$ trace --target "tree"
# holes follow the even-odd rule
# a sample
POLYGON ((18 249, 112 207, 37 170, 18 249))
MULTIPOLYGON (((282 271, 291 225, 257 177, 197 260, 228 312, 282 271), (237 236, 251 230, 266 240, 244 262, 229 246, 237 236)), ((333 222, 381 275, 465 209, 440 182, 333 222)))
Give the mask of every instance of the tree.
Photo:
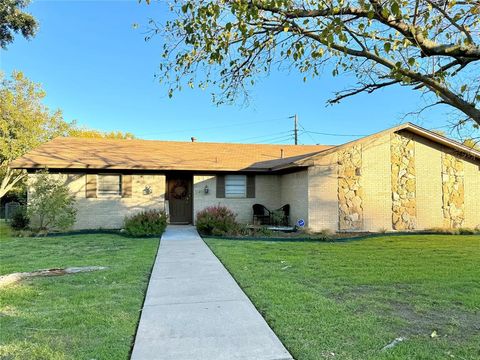
POLYGON ((22 11, 30 2, 30 0, 2 0, 0 3, 0 45, 4 50, 9 43, 13 42, 14 37, 14 33, 21 32, 24 37, 28 39, 34 36, 38 28, 38 24, 32 15, 29 14, 22 11))
POLYGON ((32 184, 32 195, 28 205, 28 214, 31 219, 37 223, 38 230, 43 231, 47 231, 53 229, 66 230, 72 227, 75 221, 76 216, 75 199, 74 195, 70 194, 68 186, 61 180, 51 175, 46 171, 42 171, 37 173, 32 184))
POLYGON ((478 151, 480 151, 480 140, 476 139, 468 138, 469 139, 465 139, 463 142, 464 145, 478 151))
POLYGON ((25 172, 12 169, 7 165, 14 159, 21 156, 33 148, 57 136, 65 136, 72 125, 63 120, 62 113, 58 110, 53 113, 41 102, 46 95, 39 85, 26 78, 22 72, 13 72, 10 80, 0 77, 0 195, 0 199, 26 176, 25 172))
POLYGON ((131 139, 135 136, 131 133, 118 131, 104 132, 83 127, 79 127, 75 121, 69 122, 64 121, 61 110, 57 110, 52 113, 42 102, 46 94, 39 85, 26 78, 22 72, 13 72, 10 80, 0 77, 0 199, 7 193, 23 182, 26 177, 26 172, 11 169, 8 164, 16 158, 20 157, 30 150, 58 136, 67 136, 97 138, 131 139))
POLYGON ((134 139, 136 138, 134 134, 129 132, 115 131, 108 131, 104 132, 97 130, 91 129, 84 127, 80 127, 74 126, 68 131, 68 135, 73 137, 90 138, 94 138, 117 139, 134 139))
POLYGON ((355 87, 337 93, 329 102, 334 104, 350 96, 365 92, 370 93, 389 86, 400 85, 432 95, 432 104, 448 104, 461 116, 457 122, 480 126, 480 95, 478 62, 480 58, 480 7, 477 0, 292 0, 174 0, 170 8, 175 15, 161 26, 152 20, 147 40, 159 33, 164 40, 159 79, 168 82, 170 96, 186 84, 203 88, 212 85, 217 88, 214 97, 214 102, 232 101, 240 93, 245 94, 248 85, 253 84, 260 74, 269 72, 273 65, 280 67, 284 65, 296 67, 305 78, 319 76, 325 68, 330 68, 334 76, 342 72, 353 72, 358 80, 355 87))

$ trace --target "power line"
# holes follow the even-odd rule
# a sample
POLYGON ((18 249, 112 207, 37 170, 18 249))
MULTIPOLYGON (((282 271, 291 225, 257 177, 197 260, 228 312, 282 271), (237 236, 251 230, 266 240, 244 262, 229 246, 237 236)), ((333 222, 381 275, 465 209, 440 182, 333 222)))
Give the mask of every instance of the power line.
POLYGON ((306 133, 322 135, 326 136, 330 136, 349 137, 359 137, 368 136, 368 134, 341 134, 329 133, 319 132, 309 131, 305 131, 306 133))
POLYGON ((266 143, 273 143, 281 141, 291 140, 292 138, 292 136, 282 136, 284 137, 280 137, 268 139, 263 140, 258 142, 259 144, 266 143))
POLYGON ((291 140, 292 139, 292 135, 287 135, 289 136, 285 136, 275 137, 270 139, 266 139, 259 142, 257 143, 273 143, 281 141, 291 140))
POLYGON ((305 133, 311 138, 314 143, 318 143, 318 141, 317 140, 313 138, 313 136, 309 133, 307 131, 303 126, 304 125, 299 124, 302 129, 303 129, 303 133, 305 133))
POLYGON ((193 129, 177 130, 162 132, 158 132, 142 133, 138 134, 139 136, 143 136, 163 134, 186 133, 198 131, 210 130, 223 129, 238 126, 261 123, 269 122, 279 120, 284 120, 289 118, 287 117, 282 117, 278 118, 274 118, 270 119, 253 121, 237 123, 220 126, 216 126, 200 128, 193 129))
POLYGON ((246 138, 240 139, 235 141, 244 141, 256 139, 265 138, 269 138, 276 135, 285 135, 290 133, 291 132, 289 129, 288 131, 284 131, 276 133, 266 134, 258 136, 246 138))

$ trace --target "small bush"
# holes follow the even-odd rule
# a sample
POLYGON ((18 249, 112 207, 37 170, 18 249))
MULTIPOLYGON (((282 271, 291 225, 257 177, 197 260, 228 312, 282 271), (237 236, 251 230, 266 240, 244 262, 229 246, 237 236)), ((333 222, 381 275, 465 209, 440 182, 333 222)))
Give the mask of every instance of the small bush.
POLYGON ((213 235, 217 236, 230 235, 235 235, 240 229, 239 225, 236 221, 236 214, 231 210, 224 206, 218 205, 205 208, 197 213, 196 226, 200 234, 205 235, 213 235))
POLYGON ((159 236, 162 235, 166 228, 167 224, 167 216, 164 211, 156 210, 146 210, 139 213, 126 217, 124 223, 124 228, 127 235, 137 237, 159 236))
POLYGON ((13 230, 23 230, 27 228, 30 222, 30 219, 27 214, 26 210, 23 207, 16 210, 11 219, 10 225, 13 230))
POLYGON ((479 231, 475 229, 467 228, 459 228, 458 230, 460 235, 473 235, 479 233, 479 231))
POLYGON ((32 194, 30 202, 28 204, 28 215, 32 220, 32 224, 31 228, 36 230, 40 233, 47 233, 52 230, 59 230, 63 231, 67 230, 73 226, 75 222, 77 210, 75 206, 75 196, 70 193, 68 185, 60 179, 44 170, 36 173, 32 187, 32 194))
POLYGON ((387 228, 383 227, 382 227, 378 229, 378 233, 384 234, 388 232, 387 228))
POLYGON ((254 228, 253 236, 264 237, 273 237, 275 234, 275 232, 271 230, 266 227, 260 227, 255 229, 254 228))
POLYGON ((476 228, 475 229, 467 228, 432 228, 427 230, 427 232, 434 233, 452 235, 469 235, 480 234, 480 229, 476 228))

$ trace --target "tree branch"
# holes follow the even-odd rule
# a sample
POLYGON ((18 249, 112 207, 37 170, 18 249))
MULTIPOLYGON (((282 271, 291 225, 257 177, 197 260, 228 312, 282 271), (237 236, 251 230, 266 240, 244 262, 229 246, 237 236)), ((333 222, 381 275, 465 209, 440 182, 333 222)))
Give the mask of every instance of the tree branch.
POLYGON ((369 84, 364 84, 359 88, 345 90, 335 93, 335 98, 328 100, 327 102, 332 105, 338 103, 344 99, 358 94, 364 92, 371 94, 375 91, 385 87, 400 83, 399 79, 386 82, 369 84))

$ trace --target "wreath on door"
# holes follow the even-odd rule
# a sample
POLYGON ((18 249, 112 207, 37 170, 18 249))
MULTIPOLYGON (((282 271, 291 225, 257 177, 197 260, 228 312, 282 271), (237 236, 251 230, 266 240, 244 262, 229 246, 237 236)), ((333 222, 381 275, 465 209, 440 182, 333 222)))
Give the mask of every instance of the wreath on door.
POLYGON ((177 180, 174 185, 172 189, 171 194, 175 199, 184 199, 187 195, 187 189, 188 187, 185 181, 181 180, 177 180))

